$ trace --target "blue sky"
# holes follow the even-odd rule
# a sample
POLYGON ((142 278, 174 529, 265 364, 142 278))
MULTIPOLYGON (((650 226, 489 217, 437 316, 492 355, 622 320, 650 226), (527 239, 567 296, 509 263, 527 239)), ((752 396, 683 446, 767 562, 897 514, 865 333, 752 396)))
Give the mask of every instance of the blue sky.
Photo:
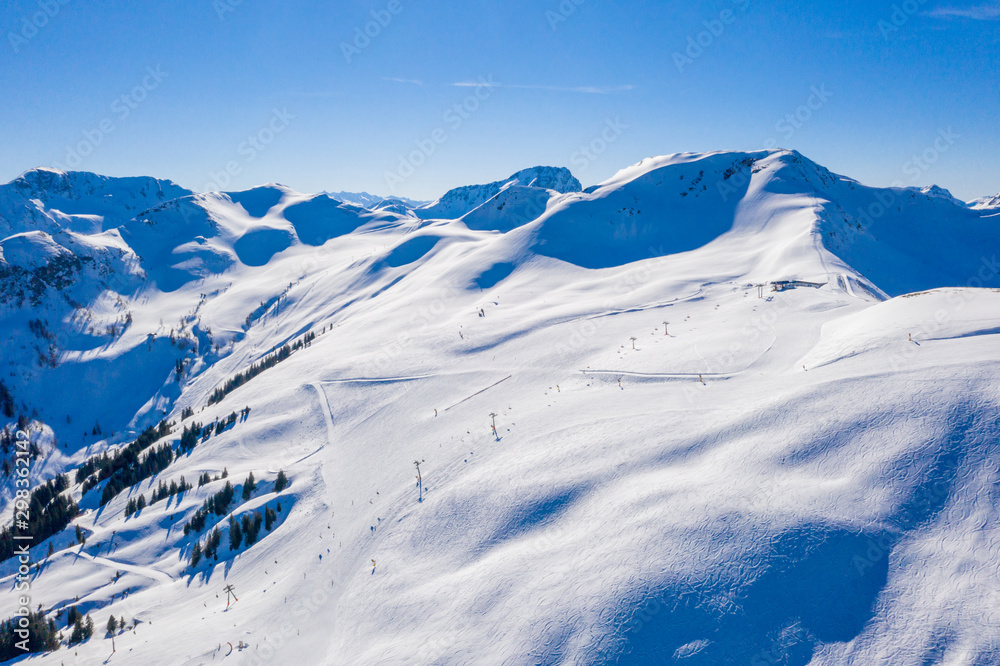
POLYGON ((430 199, 457 185, 495 180, 530 165, 568 166, 586 187, 651 154, 726 149, 793 148, 835 171, 874 185, 942 185, 964 199, 1000 192, 1000 1, 961 3, 922 1, 719 0, 715 2, 558 0, 471 0, 459 3, 430 0, 345 0, 334 2, 239 0, 7 0, 0 9, 1 182, 35 166, 63 166, 110 175, 155 175, 194 189, 238 189, 278 181, 302 191, 352 190, 430 199))

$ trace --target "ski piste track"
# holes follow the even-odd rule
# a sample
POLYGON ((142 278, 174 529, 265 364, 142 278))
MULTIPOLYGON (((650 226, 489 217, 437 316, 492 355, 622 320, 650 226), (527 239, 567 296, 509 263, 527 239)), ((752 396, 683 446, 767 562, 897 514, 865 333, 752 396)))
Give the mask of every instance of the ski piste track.
POLYGON ((81 548, 80 550, 71 552, 77 557, 82 558, 103 566, 144 576, 162 584, 168 584, 174 582, 173 578, 167 574, 154 568, 129 564, 122 562, 109 559, 104 557, 91 555, 81 548))
POLYGON ((580 373, 586 375, 595 375, 655 381, 688 380, 711 380, 715 381, 732 379, 738 373, 645 373, 624 371, 604 370, 579 370, 580 373))

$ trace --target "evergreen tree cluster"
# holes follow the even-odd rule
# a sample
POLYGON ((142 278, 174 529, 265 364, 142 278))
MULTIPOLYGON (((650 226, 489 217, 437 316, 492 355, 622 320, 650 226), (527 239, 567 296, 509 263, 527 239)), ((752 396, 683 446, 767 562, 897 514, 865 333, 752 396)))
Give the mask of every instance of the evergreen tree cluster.
POLYGON ((148 505, 144 496, 140 494, 138 498, 130 498, 126 505, 125 515, 130 516, 144 509, 148 505))
POLYGON ((310 332, 291 345, 286 344, 276 351, 272 352, 256 363, 252 364, 248 369, 227 380, 221 387, 217 387, 209 399, 209 405, 217 403, 224 399, 226 395, 248 382, 266 370, 285 360, 295 351, 311 345, 316 336, 315 332, 310 332))
POLYGON ((275 483, 275 492, 279 493, 287 487, 288 487, 289 483, 288 479, 283 470, 280 470, 277 476, 275 483))
POLYGON ((28 325, 29 329, 36 337, 47 340, 54 341, 57 337, 48 329, 47 322, 40 319, 29 320, 28 325))
POLYGON ((84 620, 79 620, 79 613, 77 613, 77 618, 73 624, 73 629, 69 641, 69 645, 73 645, 88 640, 92 637, 94 629, 93 619, 88 614, 84 620))
MULTIPOLYGON (((199 422, 194 422, 189 426, 185 426, 183 430, 179 445, 180 452, 186 453, 190 451, 202 440, 204 428, 199 422)), ((204 439, 208 438, 206 435, 204 439)))
POLYGON ((225 467, 221 475, 218 474, 213 477, 207 472, 202 473, 199 477, 198 484, 199 488, 212 482, 217 481, 228 478, 228 471, 225 467))
POLYGON ((232 412, 226 419, 218 420, 207 425, 195 422, 183 429, 179 447, 182 453, 187 453, 194 449, 199 443, 203 443, 209 439, 212 435, 220 435, 228 428, 234 425, 238 418, 236 412, 232 412))
POLYGON ((260 513, 255 511, 252 516, 248 514, 244 514, 241 518, 241 525, 247 547, 252 546, 256 541, 263 521, 260 513))
MULTIPOLYGON (((266 508, 263 517, 259 511, 243 514, 238 521, 234 516, 230 516, 228 524, 229 530, 229 550, 236 553, 242 545, 251 546, 257 541, 262 523, 265 530, 269 532, 277 521, 277 514, 282 510, 279 502, 276 510, 270 507, 266 508)), ((196 567, 203 557, 217 560, 221 536, 217 525, 208 536, 203 548, 199 540, 195 542, 192 550, 190 563, 192 567, 196 567)))
POLYGON ((31 534, 36 544, 63 530, 80 512, 78 506, 72 498, 62 494, 69 486, 68 475, 59 475, 32 491, 29 500, 27 527, 19 526, 15 531, 15 523, 5 526, 0 533, 0 562, 15 556, 14 533, 31 534))
POLYGON ((193 416, 194 412, 193 408, 189 406, 182 409, 181 416, 182 421, 193 416))
POLYGON ((242 543, 243 536, 239 521, 237 521, 234 516, 230 516, 229 525, 230 551, 235 551, 239 549, 242 543))
POLYGON ((59 649, 59 641, 55 621, 50 619, 46 620, 44 615, 41 611, 33 612, 29 611, 26 617, 28 626, 21 626, 22 617, 11 618, 0 624, 0 662, 6 662, 22 656, 27 653, 39 653, 53 651, 59 649), (23 639, 14 631, 18 629, 28 629, 28 639, 23 639), (27 652, 21 648, 27 646, 27 652))
POLYGON ((228 508, 234 499, 235 494, 235 490, 231 483, 228 481, 223 489, 207 499, 202 506, 185 525, 183 529, 185 536, 191 532, 199 533, 204 529, 205 523, 208 517, 213 514, 223 516, 228 512, 228 508))
POLYGON ((76 470, 75 482, 83 484, 82 491, 86 493, 102 481, 109 478, 121 469, 137 465, 140 453, 159 439, 169 434, 171 425, 164 420, 156 426, 151 426, 145 430, 132 442, 110 455, 106 451, 98 456, 92 456, 76 470))
POLYGON ((200 542, 196 541, 193 546, 191 556, 190 563, 191 567, 196 567, 199 563, 202 556, 202 552, 200 542))
POLYGON ((0 380, 0 410, 6 418, 13 418, 15 411, 15 405, 13 397, 3 380, 0 380))
POLYGON ((243 484, 242 493, 242 497, 244 501, 248 501, 252 496, 253 493, 256 489, 257 485, 252 471, 251 471, 243 484))
POLYGON ((163 499, 171 497, 177 494, 185 492, 193 487, 185 481, 183 474, 179 483, 172 480, 169 486, 161 480, 158 485, 158 487, 154 490, 150 504, 154 504, 163 499))
POLYGON ((166 469, 174 461, 174 453, 170 444, 165 443, 147 453, 142 459, 130 465, 119 468, 109 478, 103 489, 100 503, 101 507, 109 502, 122 491, 166 469))
POLYGON ((215 560, 218 560, 218 548, 221 543, 221 533, 217 525, 208 535, 206 538, 204 549, 204 554, 206 559, 210 557, 215 560))
POLYGON ((0 430, 0 448, 5 456, 9 453, 12 447, 16 445, 16 440, 7 426, 5 426, 1 432, 0 430))
POLYGON ((221 420, 216 423, 215 428, 215 434, 217 435, 221 434, 228 428, 235 424, 237 419, 237 415, 234 410, 224 421, 221 420))

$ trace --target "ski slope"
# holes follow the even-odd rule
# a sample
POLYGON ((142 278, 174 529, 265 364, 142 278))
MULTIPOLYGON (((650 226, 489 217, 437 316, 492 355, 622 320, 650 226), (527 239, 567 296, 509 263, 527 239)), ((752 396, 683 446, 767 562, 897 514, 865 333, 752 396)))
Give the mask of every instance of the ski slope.
MULTIPOLYGON (((932 191, 877 190, 832 173, 791 151, 673 155, 648 159, 583 192, 559 171, 535 170, 552 182, 517 177, 447 195, 411 215, 374 210, 270 184, 245 193, 177 194, 108 228, 24 230, 1 241, 5 279, 26 285, 25 301, 5 300, 1 322, 14 397, 38 410, 36 480, 52 477, 165 417, 179 424, 163 442, 178 441, 183 408, 204 424, 250 405, 250 415, 101 507, 99 486, 79 499, 87 542, 70 546, 72 525, 32 580, 32 603, 54 611, 76 603, 99 627, 92 639, 24 663, 291 664, 1000 664, 998 437, 1000 422, 1000 230, 990 213, 932 191), (125 516, 126 501, 165 482, 224 470, 238 493, 227 515, 209 518, 223 533, 218 559, 188 566, 195 537, 181 527, 225 482, 219 479, 125 516), (34 253, 26 245, 96 257, 31 301, 34 253), (209 406, 209 395, 228 378, 310 331, 316 340, 209 406), (229 550, 228 520, 281 503, 278 523, 251 547, 229 550), (41 365, 27 321, 39 317, 55 332, 56 368, 41 365), (102 633, 109 613, 140 621, 112 644, 102 633), (769 283, 788 279, 820 284, 775 292, 769 283), (240 485, 252 470, 259 489, 244 502, 240 485), (127 314, 131 323, 113 336, 100 331, 127 314), (240 601, 227 605, 225 585, 233 585, 240 601), (275 493, 279 470, 292 482, 275 493)), ((0 563, 1 584, 13 586, 14 563, 0 563)), ((2 595, 2 616, 16 608, 13 595, 2 595)))

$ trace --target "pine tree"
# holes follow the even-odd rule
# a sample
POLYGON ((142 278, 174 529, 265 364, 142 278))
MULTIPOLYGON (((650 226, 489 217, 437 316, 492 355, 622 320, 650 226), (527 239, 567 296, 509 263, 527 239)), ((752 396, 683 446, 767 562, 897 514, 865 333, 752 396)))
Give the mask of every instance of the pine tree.
POLYGON ((109 618, 106 628, 107 628, 107 633, 113 635, 117 631, 118 627, 117 619, 112 615, 109 618))
POLYGON ((73 645, 79 643, 83 641, 83 632, 82 623, 77 622, 74 626, 69 641, 69 645, 73 645))
POLYGON ((265 529, 270 532, 273 526, 276 521, 277 515, 274 509, 268 506, 265 511, 265 529))
POLYGON ((206 540, 206 543, 204 551, 206 558, 210 556, 217 561, 218 557, 218 548, 221 542, 221 533, 218 527, 216 526, 209 535, 206 540))
POLYGON ((286 475, 283 470, 280 470, 276 479, 275 484, 275 492, 280 493, 284 488, 288 487, 289 483, 286 475))
POLYGON ((196 541, 193 547, 191 555, 191 566, 196 567, 201 560, 202 552, 200 542, 196 541))
POLYGON ((84 632, 85 640, 91 638, 93 634, 94 628, 94 624, 92 619, 89 613, 86 617, 84 632))
POLYGON ((242 497, 245 502, 251 498, 252 494, 256 488, 256 484, 253 473, 251 470, 243 486, 242 497))
POLYGON ((262 515, 258 512, 254 512, 252 517, 245 513, 242 518, 242 526, 246 543, 248 547, 255 543, 262 523, 262 515))
POLYGON ((242 543, 242 531, 238 522, 233 516, 230 516, 229 523, 230 551, 237 551, 242 543))

